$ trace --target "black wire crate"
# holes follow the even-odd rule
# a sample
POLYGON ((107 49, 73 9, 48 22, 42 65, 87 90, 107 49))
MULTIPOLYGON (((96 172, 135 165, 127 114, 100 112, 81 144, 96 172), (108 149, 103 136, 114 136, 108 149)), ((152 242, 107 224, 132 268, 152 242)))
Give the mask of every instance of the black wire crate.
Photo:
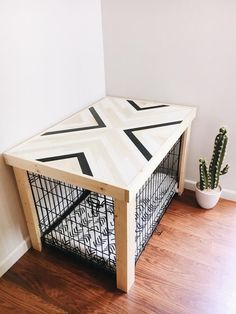
POLYGON ((160 221, 168 206, 176 192, 177 188, 178 174, 179 162, 180 146, 181 140, 179 139, 165 157, 156 169, 144 184, 136 195, 136 213, 135 217, 136 221, 136 248, 135 259, 137 261, 154 231, 160 221))
POLYGON ((96 265, 111 271, 115 271, 116 258, 115 251, 114 216, 114 203, 112 198, 107 196, 86 190, 79 187, 36 174, 32 173, 28 173, 29 179, 36 208, 41 232, 41 237, 44 244, 51 246, 72 254, 96 265))
MULTIPOLYGON (((110 271, 115 272, 116 268, 116 260, 114 210, 114 201, 111 197, 84 189, 80 187, 69 184, 34 173, 28 172, 28 176, 38 217, 42 242, 46 245, 59 249, 65 252, 110 271)), ((176 191, 176 187, 178 178, 178 169, 180 145, 180 138, 145 183, 136 195, 136 251, 135 256, 136 262, 142 252, 169 204, 176 191)))

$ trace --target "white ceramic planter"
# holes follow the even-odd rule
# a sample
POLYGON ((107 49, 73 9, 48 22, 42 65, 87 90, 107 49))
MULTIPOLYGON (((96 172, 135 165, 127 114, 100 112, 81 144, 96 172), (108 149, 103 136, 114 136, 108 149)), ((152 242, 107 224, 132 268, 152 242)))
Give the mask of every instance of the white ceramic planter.
POLYGON ((221 195, 222 190, 220 186, 219 185, 216 189, 210 190, 212 189, 200 191, 202 190, 199 189, 199 183, 197 183, 195 192, 196 198, 197 201, 200 206, 205 209, 210 209, 214 207, 217 203, 221 195))

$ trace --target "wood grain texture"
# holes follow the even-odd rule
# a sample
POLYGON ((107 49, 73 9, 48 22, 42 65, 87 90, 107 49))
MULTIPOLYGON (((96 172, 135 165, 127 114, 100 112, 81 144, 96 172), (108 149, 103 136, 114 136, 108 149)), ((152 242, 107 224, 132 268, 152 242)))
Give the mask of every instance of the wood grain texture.
POLYGON ((41 233, 39 227, 39 223, 35 206, 27 173, 26 171, 18 168, 13 168, 15 176, 18 189, 20 196, 23 209, 30 237, 33 248, 39 251, 43 250, 42 249, 41 238, 41 233))
POLYGON ((183 134, 181 138, 180 156, 179 165, 179 171, 178 194, 180 197, 184 190, 184 184, 186 168, 187 156, 188 148, 190 139, 191 127, 189 126, 188 128, 183 134))
POLYGON ((162 104, 146 101, 134 101, 113 97, 105 97, 105 98, 56 125, 48 130, 5 152, 4 156, 7 164, 19 168, 31 171, 69 183, 76 184, 84 188, 109 195, 117 199, 128 201, 130 190, 135 190, 130 199, 134 198, 137 191, 158 165, 184 131, 189 127, 196 114, 196 108, 185 106, 162 104))
POLYGON ((123 313, 192 314, 236 314, 236 256, 235 252, 236 242, 236 203, 221 199, 215 209, 205 211, 199 208, 195 202, 194 195, 191 191, 185 191, 182 196, 174 199, 171 205, 138 261, 136 269, 136 280, 129 293, 125 294, 117 289, 115 279, 103 272, 82 264, 60 254, 44 249, 41 254, 32 250, 25 254, 0 280, 0 313, 123 313))
POLYGON ((136 209, 135 204, 135 200, 129 203, 123 202, 115 199, 115 206, 114 210, 115 218, 115 230, 116 252, 116 275, 117 287, 123 291, 128 292, 134 282, 135 278, 135 251, 136 247, 135 240, 135 211, 136 209))

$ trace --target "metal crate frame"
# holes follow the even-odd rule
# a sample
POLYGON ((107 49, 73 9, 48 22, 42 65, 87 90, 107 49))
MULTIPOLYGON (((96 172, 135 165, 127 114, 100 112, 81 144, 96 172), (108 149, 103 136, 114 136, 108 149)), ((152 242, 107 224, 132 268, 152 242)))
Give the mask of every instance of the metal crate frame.
MULTIPOLYGON (((84 189, 73 185, 30 172, 28 172, 28 177, 38 217, 42 242, 46 245, 54 247, 92 264, 115 273, 116 270, 115 230, 114 215, 114 201, 111 197, 84 189)), ((135 260, 137 261, 166 210, 176 191, 178 176, 180 145, 181 140, 179 139, 165 157, 156 169, 140 189, 136 195, 136 212, 135 216, 136 226, 135 235, 136 245, 135 260)))

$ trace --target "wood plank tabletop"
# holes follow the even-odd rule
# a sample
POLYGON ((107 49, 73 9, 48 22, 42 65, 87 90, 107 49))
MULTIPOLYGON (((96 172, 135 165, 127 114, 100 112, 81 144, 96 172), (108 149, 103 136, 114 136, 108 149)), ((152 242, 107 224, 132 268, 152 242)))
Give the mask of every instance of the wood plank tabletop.
POLYGON ((80 186, 93 189, 97 184, 104 193, 114 195, 122 199, 118 194, 124 190, 127 194, 134 187, 139 186, 139 180, 149 176, 180 136, 191 123, 196 114, 196 107, 164 104, 150 101, 143 101, 112 97, 106 97, 27 141, 11 149, 4 154, 7 164, 16 167, 46 175, 59 179, 64 179, 73 183, 81 183, 80 186))

